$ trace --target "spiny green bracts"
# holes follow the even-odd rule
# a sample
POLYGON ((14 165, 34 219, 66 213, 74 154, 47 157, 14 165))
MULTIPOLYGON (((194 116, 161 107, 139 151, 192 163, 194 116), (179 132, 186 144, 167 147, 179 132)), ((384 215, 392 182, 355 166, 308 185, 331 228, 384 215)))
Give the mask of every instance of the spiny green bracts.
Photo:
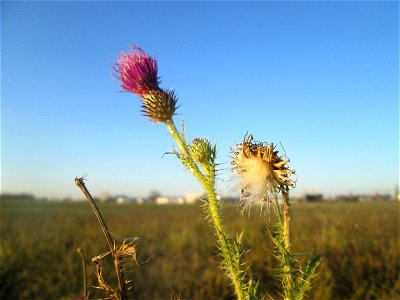
POLYGON ((158 90, 150 91, 149 93, 142 96, 143 101, 142 110, 143 114, 148 117, 152 121, 156 123, 165 122, 172 119, 172 118, 175 113, 176 108, 177 98, 174 91, 165 91, 160 89, 158 90))
POLYGON ((197 162, 204 167, 205 166, 209 165, 213 156, 213 150, 211 145, 208 139, 202 138, 195 138, 192 143, 189 147, 190 153, 193 159, 197 162))

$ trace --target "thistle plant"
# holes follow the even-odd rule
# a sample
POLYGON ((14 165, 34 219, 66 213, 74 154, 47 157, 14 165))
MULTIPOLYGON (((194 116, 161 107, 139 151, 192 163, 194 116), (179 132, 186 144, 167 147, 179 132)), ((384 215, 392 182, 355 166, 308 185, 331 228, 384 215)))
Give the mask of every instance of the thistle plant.
MULTIPOLYGON (((256 299, 258 284, 247 275, 246 263, 242 260, 244 251, 241 244, 243 233, 239 234, 234 238, 228 236, 224 225, 220 199, 216 191, 216 176, 217 168, 216 157, 217 149, 216 144, 212 145, 208 139, 202 138, 196 138, 190 141, 186 138, 183 120, 179 131, 173 120, 177 107, 177 97, 174 91, 161 89, 157 60, 138 47, 131 47, 129 53, 121 52, 120 57, 114 66, 114 77, 120 81, 120 87, 125 91, 135 94, 140 98, 142 105, 142 113, 152 122, 165 125, 178 147, 173 149, 173 153, 198 181, 203 188, 207 197, 204 199, 203 206, 206 217, 213 228, 218 248, 218 253, 221 258, 221 266, 233 286, 237 299, 256 299)), ((241 200, 245 209, 255 206, 269 208, 269 204, 273 205, 273 210, 278 218, 276 228, 271 236, 277 248, 275 255, 281 264, 281 275, 284 291, 285 299, 300 299, 309 288, 309 284, 319 260, 312 261, 306 271, 302 272, 295 258, 290 249, 289 228, 289 188, 294 187, 294 182, 290 176, 295 173, 287 167, 288 159, 283 156, 279 156, 273 144, 255 143, 251 135, 246 135, 243 142, 237 145, 234 152, 233 169, 240 177, 241 200), (278 202, 278 193, 283 194, 284 204, 283 211, 278 202)))
POLYGON ((206 216, 214 228, 220 255, 222 259, 221 267, 225 270, 226 274, 230 279, 238 299, 246 299, 251 298, 254 288, 252 281, 246 281, 245 271, 241 262, 242 252, 239 239, 233 239, 227 236, 226 230, 223 221, 220 202, 217 196, 215 184, 216 172, 216 144, 212 146, 207 139, 194 139, 191 143, 186 139, 183 120, 180 132, 176 127, 172 117, 175 113, 176 109, 177 98, 174 92, 163 90, 159 85, 159 78, 157 72, 157 61, 148 55, 140 47, 131 47, 131 53, 123 52, 114 67, 114 75, 121 83, 121 88, 126 91, 131 92, 139 96, 142 102, 142 113, 156 124, 163 123, 166 127, 179 148, 172 150, 174 154, 201 184, 207 196, 204 205, 206 216))
POLYGON ((293 300, 302 299, 309 290, 311 286, 311 281, 314 276, 321 257, 319 254, 309 262, 305 271, 302 270, 296 254, 292 253, 290 239, 290 208, 289 189, 295 187, 295 181, 291 176, 296 173, 288 167, 289 160, 286 155, 282 156, 279 155, 275 145, 261 142, 255 142, 252 135, 246 134, 243 141, 236 145, 236 149, 232 149, 234 156, 232 163, 234 172, 240 177, 241 199, 241 203, 244 209, 250 209, 255 206, 263 210, 263 208, 272 205, 273 211, 276 217, 277 221, 274 228, 269 232, 272 240, 275 246, 273 253, 278 261, 279 265, 279 277, 281 281, 284 294, 284 299, 293 300), (283 205, 278 202, 278 196, 280 193, 282 197, 283 205))

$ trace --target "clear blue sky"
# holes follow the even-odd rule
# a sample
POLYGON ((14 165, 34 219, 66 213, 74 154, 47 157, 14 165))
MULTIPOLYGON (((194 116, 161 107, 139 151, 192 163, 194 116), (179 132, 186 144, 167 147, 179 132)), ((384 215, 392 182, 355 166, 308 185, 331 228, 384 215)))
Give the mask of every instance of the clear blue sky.
POLYGON ((178 124, 184 116, 188 137, 207 137, 218 142, 218 159, 221 164, 219 187, 222 193, 230 193, 234 184, 230 170, 229 150, 248 130, 258 140, 283 144, 298 177, 297 194, 313 188, 326 194, 392 192, 399 179, 399 2, 222 2, 218 3, 206 2, 1 2, 1 131, 1 192, 30 192, 40 196, 79 198, 80 194, 73 182, 74 176, 88 174, 88 186, 94 194, 104 193, 147 196, 153 188, 166 195, 180 195, 186 192, 199 191, 200 187, 174 157, 162 154, 171 149, 173 142, 163 125, 156 126, 140 115, 140 101, 135 95, 120 92, 119 85, 111 78, 112 66, 120 50, 126 50, 129 45, 139 45, 152 55, 156 53, 163 88, 175 88, 181 106, 175 119, 178 124))

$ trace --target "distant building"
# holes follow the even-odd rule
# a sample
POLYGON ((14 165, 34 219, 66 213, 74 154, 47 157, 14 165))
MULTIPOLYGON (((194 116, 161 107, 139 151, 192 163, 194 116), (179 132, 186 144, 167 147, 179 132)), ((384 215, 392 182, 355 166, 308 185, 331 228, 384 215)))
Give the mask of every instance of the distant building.
POLYGON ((101 194, 96 197, 97 200, 101 202, 112 202, 114 200, 111 196, 110 194, 104 193, 106 194, 101 194))
POLYGON ((177 198, 172 198, 170 199, 170 203, 175 204, 183 204, 185 203, 185 199, 182 197, 175 197, 177 198))
POLYGON ((168 204, 170 203, 170 199, 167 197, 158 197, 155 199, 155 203, 159 205, 163 205, 168 204))
POLYGON ((194 192, 190 193, 186 193, 184 199, 185 203, 190 204, 196 203, 195 202, 200 200, 204 195, 204 193, 202 192, 194 192))
POLYGON ((361 202, 380 201, 388 201, 392 200, 392 199, 391 195, 387 194, 382 195, 378 193, 375 193, 371 195, 362 195, 364 194, 359 195, 355 195, 351 193, 348 195, 340 195, 335 198, 336 201, 351 202, 361 202))
POLYGON ((155 199, 155 203, 159 205, 172 204, 178 204, 180 205, 185 203, 185 199, 182 197, 158 197, 155 199))
POLYGON ((323 200, 323 194, 306 194, 305 197, 305 201, 310 202, 319 202, 323 200))
POLYGON ((137 204, 140 205, 144 204, 144 199, 142 198, 137 198, 133 201, 137 204))
POLYGON ((308 188, 307 191, 293 198, 293 200, 300 202, 318 202, 323 201, 323 194, 319 192, 318 192, 316 188, 308 188))
POLYGON ((374 193, 373 195, 359 195, 358 197, 358 201, 363 201, 361 202, 370 201, 388 201, 392 200, 392 199, 391 195, 387 194, 382 195, 378 193, 374 193))
POLYGON ((118 196, 115 198, 115 202, 118 204, 123 204, 128 202, 130 200, 125 196, 118 196))
POLYGON ((2 193, 0 197, 1 200, 9 199, 16 200, 36 200, 35 196, 31 194, 18 194, 2 193))
POLYGON ((321 193, 307 193, 299 195, 293 199, 296 201, 297 202, 318 202, 323 201, 323 194, 321 193))

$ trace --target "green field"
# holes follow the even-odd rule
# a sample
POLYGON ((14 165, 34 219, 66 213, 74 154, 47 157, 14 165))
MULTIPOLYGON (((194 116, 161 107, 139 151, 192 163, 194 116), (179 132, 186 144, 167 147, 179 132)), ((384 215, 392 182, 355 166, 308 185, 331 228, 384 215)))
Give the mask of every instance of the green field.
MULTIPOLYGON (((399 204, 394 202, 377 202, 372 203, 306 203, 293 205, 291 236, 296 252, 305 254, 299 257, 304 261, 312 254, 325 253, 318 275, 309 299, 400 299, 399 204)), ((1 199, 1 240, 0 299, 71 299, 82 291, 82 275, 80 258, 76 251, 79 246, 85 251, 87 259, 107 251, 107 245, 95 218, 87 203, 31 201, 1 199)), ((232 290, 223 276, 217 271, 219 259, 216 255, 212 231, 205 222, 202 211, 197 205, 189 206, 137 206, 132 204, 120 205, 110 203, 99 205, 111 231, 119 237, 139 237, 138 245, 140 258, 145 259, 159 248, 166 245, 161 254, 145 267, 130 266, 129 278, 133 280, 133 299, 170 299, 172 293, 180 295, 182 299, 232 299, 232 290)), ((252 275, 260 280, 260 291, 269 291, 273 299, 280 299, 279 283, 275 275, 276 262, 270 252, 272 244, 267 234, 268 216, 242 216, 229 204, 224 209, 225 221, 232 236, 245 227, 244 242, 246 249, 250 250, 246 255, 252 275)), ((106 278, 115 283, 110 261, 104 265, 106 278)), ((93 266, 88 263, 89 285, 94 285, 93 266)), ((95 289, 91 289, 91 297, 100 296, 95 289)))

